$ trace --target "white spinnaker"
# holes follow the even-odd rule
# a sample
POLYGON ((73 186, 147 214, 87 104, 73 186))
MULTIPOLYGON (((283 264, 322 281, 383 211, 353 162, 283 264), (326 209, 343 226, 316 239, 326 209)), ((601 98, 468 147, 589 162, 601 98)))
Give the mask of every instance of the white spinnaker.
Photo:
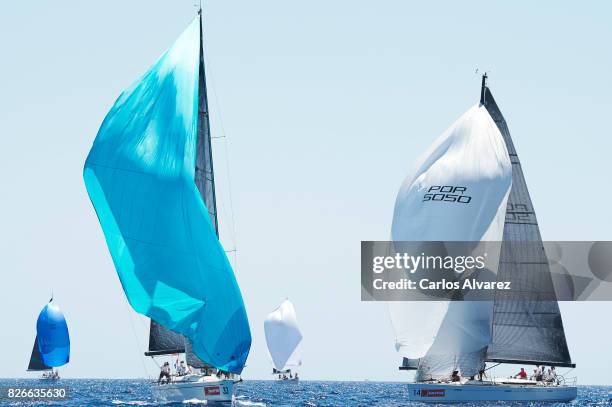
MULTIPOLYGON (((510 159, 502 136, 485 107, 476 105, 465 113, 438 138, 418 162, 411 176, 407 177, 401 187, 396 200, 392 229, 392 241, 502 241, 506 205, 512 182, 512 171, 510 159), (432 186, 455 186, 466 187, 464 195, 472 197, 469 203, 424 200, 424 196, 432 186)), ((490 343, 491 334, 492 302, 415 301, 411 302, 389 302, 389 308, 392 322, 396 335, 396 348, 403 357, 414 359, 433 354, 437 360, 451 360, 448 364, 441 362, 437 368, 429 366, 428 373, 432 376, 443 376, 457 367, 457 359, 463 355, 481 351, 490 343)), ((474 366, 461 366, 464 373, 474 366)), ((478 361, 471 364, 482 364, 478 361)))
POLYGON ((302 335, 297 324, 295 309, 292 303, 287 299, 275 310, 269 314, 264 323, 264 328, 268 350, 275 368, 280 371, 291 365, 291 366, 300 364, 299 357, 294 354, 298 346, 302 339, 302 335))

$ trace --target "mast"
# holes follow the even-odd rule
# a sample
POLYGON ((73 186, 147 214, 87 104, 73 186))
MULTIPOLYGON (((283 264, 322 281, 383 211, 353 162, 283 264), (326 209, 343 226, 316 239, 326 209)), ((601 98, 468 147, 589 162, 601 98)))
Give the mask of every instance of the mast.
POLYGON ((482 75, 481 92, 480 101, 480 105, 486 105, 486 92, 487 84, 486 82, 488 77, 486 72, 482 75))
MULTIPOLYGON (((209 113, 204 61, 203 40, 203 21, 201 1, 198 12, 199 22, 199 66, 198 89, 198 116, 196 146, 196 155, 195 182, 202 199, 206 206, 218 239, 219 234, 213 161, 212 154, 212 146, 210 130, 209 113)), ((210 366, 206 361, 202 361, 192 350, 192 345, 185 337, 185 355, 187 364, 196 368, 206 368, 210 366)))
POLYGON ((219 235, 214 174, 210 128, 208 103, 204 61, 203 42, 202 13, 201 3, 198 13, 200 28, 198 96, 198 116, 196 154, 196 161, 195 182, 207 208, 217 235, 219 235))

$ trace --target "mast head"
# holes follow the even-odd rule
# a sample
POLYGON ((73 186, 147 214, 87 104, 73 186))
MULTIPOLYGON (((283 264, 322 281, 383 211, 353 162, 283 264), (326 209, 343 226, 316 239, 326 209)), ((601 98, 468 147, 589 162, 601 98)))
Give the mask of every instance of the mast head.
POLYGON ((486 71, 482 76, 481 89, 480 101, 480 105, 483 105, 483 107, 486 103, 486 96, 487 80, 488 76, 486 71))

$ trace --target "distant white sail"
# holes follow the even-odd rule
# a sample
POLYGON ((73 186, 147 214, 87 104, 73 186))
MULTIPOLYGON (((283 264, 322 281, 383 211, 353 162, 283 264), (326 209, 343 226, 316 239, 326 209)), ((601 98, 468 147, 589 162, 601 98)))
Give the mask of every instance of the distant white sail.
MULTIPOLYGON (((392 240, 397 241, 502 241, 506 205, 512 182, 511 162, 502 136, 485 107, 477 105, 471 108, 440 136, 418 162, 412 175, 406 178, 397 196, 392 227, 392 240)), ((389 302, 389 308, 396 335, 396 348, 404 358, 415 359, 428 356, 429 364, 419 363, 419 373, 427 373, 430 377, 443 376, 458 367, 466 374, 481 367, 491 335, 492 301, 471 302, 422 301, 418 302, 389 302)))
POLYGON ((275 368, 280 371, 284 370, 288 366, 292 366, 300 364, 299 356, 295 354, 296 350, 302 339, 302 335, 297 324, 295 309, 292 303, 287 298, 278 308, 268 315, 264 323, 264 329, 266 338, 267 346, 275 368))

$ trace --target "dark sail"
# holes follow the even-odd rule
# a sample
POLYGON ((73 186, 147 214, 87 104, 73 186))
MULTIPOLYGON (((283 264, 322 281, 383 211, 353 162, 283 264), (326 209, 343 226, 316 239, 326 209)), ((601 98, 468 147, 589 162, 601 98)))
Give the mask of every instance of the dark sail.
POLYGON ((399 368, 399 370, 417 370, 419 365, 420 360, 419 358, 415 359, 412 359, 404 357, 402 361, 402 365, 399 368))
POLYGON ((52 370, 52 367, 45 365, 42 359, 38 346, 38 340, 37 336, 36 336, 32 351, 31 356, 27 370, 30 371, 39 371, 52 370))
POLYGON ((169 330, 158 324, 154 320, 150 320, 150 326, 149 345, 148 352, 144 352, 146 356, 153 356, 171 354, 182 353, 185 351, 184 338, 182 335, 169 330))
POLYGON ((498 281, 510 281, 512 289, 508 291, 499 291, 495 293, 492 335, 492 342, 487 349, 487 361, 506 363, 525 363, 564 366, 573 366, 566 341, 560 312, 547 259, 542 242, 536 217, 518 156, 514 147, 507 124, 492 95, 485 83, 484 76, 480 104, 484 104, 503 135, 512 165, 512 188, 508 199, 498 274, 498 281))
POLYGON ((215 190, 214 175, 209 117, 203 50, 202 21, 202 14, 200 10, 200 52, 199 75, 198 98, 198 122, 196 152, 196 161, 195 182, 202 198, 208 210, 212 222, 218 235, 217 211, 215 190))
POLYGON ((186 363, 190 366, 196 368, 206 368, 211 366, 209 365, 198 358, 192 350, 192 347, 190 343, 186 338, 185 340, 185 351, 186 363))
MULTIPOLYGON (((213 225, 218 236, 217 208, 216 203, 213 166, 206 83, 204 65, 202 25, 202 14, 201 9, 199 13, 200 25, 199 79, 198 84, 198 116, 196 150, 195 182, 202 198, 207 208, 213 225)), ((181 335, 171 331, 151 320, 149 343, 149 351, 144 354, 150 356, 179 353, 186 353, 186 358, 188 365, 197 368, 209 367, 206 363, 200 360, 191 350, 191 345, 188 340, 181 335)))

